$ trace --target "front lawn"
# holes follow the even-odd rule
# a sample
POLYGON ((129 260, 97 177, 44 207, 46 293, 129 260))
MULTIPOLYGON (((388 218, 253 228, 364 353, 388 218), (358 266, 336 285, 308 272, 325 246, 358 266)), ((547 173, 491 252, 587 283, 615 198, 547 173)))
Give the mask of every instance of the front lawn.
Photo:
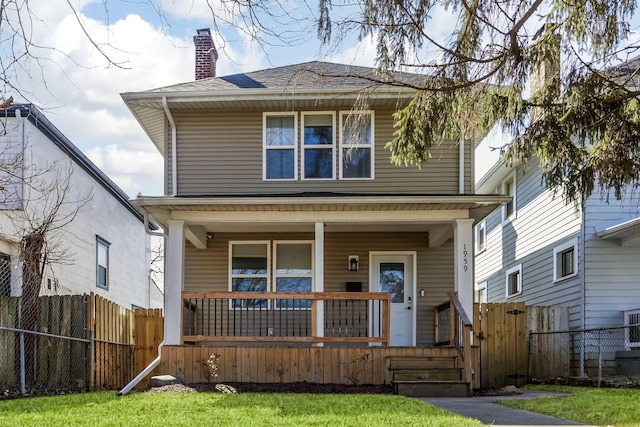
POLYGON ((298 427, 318 425, 335 427, 340 426, 442 426, 479 427, 481 423, 446 411, 414 399, 391 395, 343 394, 281 394, 247 393, 228 394, 218 393, 135 393, 117 398, 113 392, 101 392, 49 397, 29 398, 0 401, 0 426, 153 426, 294 426, 298 427))
POLYGON ((569 392, 573 396, 561 397, 543 397, 532 400, 520 400, 504 401, 499 403, 510 407, 544 414, 564 419, 576 421, 588 424, 604 426, 611 425, 618 427, 635 427, 640 426, 640 389, 590 388, 586 387, 552 386, 528 386, 527 388, 538 390, 545 390, 569 392))

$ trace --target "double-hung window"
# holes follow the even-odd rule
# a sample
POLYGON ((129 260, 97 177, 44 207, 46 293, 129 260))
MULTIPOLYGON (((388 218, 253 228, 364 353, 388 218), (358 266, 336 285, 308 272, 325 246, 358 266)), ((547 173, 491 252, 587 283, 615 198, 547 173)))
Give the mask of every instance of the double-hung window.
POLYGON ((511 297, 522 293, 522 266, 521 264, 506 271, 506 296, 511 297))
POLYGON ((303 130, 302 134, 303 164, 302 173, 304 179, 334 179, 335 163, 334 159, 335 153, 335 130, 334 126, 335 118, 335 113, 316 113, 308 112, 302 114, 302 124, 303 130))
MULTIPOLYGON (((313 288, 313 242, 305 241, 271 241, 238 241, 229 243, 230 291, 237 292, 311 292, 313 288)), ((268 308, 272 306, 266 298, 243 298, 239 297, 232 300, 230 308, 268 308)), ((296 300, 283 298, 275 301, 275 308, 310 308, 310 300, 296 300)))
POLYGON ((516 176, 514 171, 502 182, 500 191, 499 192, 503 194, 511 197, 511 201, 507 203, 502 206, 502 220, 503 224, 504 224, 516 218, 517 207, 516 192, 516 176))
POLYGON ((373 111, 364 112, 354 111, 340 111, 340 179, 374 179, 374 150, 373 111))
POLYGON ((97 281, 96 283, 97 287, 108 290, 109 288, 109 251, 110 243, 98 236, 96 238, 96 261, 97 281))
POLYGON ((476 227, 476 254, 483 252, 486 248, 486 220, 482 220, 476 227))
POLYGON ((294 113, 264 113, 263 120, 264 135, 263 136, 264 147, 263 160, 263 177, 267 180, 293 180, 297 179, 297 115, 294 113))
POLYGON ((554 281, 560 281, 577 275, 577 239, 573 239, 555 248, 554 249, 554 281))
MULTIPOLYGON (((268 292, 270 256, 269 255, 269 242, 229 242, 230 272, 230 290, 237 292, 268 292)), ((252 308, 265 307, 269 306, 266 299, 234 299, 231 304, 233 308, 247 307, 252 308)))
MULTIPOLYGON (((275 260, 274 280, 276 292, 311 292, 313 287, 313 270, 312 266, 313 260, 313 247, 311 242, 304 242, 297 241, 293 242, 274 242, 275 260)), ((310 300, 277 300, 277 307, 296 308, 310 308, 310 300)))

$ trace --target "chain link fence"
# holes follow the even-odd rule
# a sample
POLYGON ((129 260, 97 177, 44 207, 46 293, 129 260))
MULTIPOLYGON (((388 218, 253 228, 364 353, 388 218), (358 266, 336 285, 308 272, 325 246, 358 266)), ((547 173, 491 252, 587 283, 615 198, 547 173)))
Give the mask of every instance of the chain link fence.
POLYGON ((599 386, 606 382, 615 385, 627 385, 640 383, 640 323, 626 326, 579 330, 550 332, 530 332, 529 337, 529 378, 533 381, 555 381, 560 378, 566 380, 571 378, 584 379, 592 379, 599 386))
POLYGON ((0 393, 6 397, 19 394, 26 395, 42 394, 65 391, 82 391, 88 389, 90 370, 90 342, 86 321, 86 310, 87 299, 86 295, 56 295, 54 296, 40 296, 29 301, 24 297, 0 297, 0 393))

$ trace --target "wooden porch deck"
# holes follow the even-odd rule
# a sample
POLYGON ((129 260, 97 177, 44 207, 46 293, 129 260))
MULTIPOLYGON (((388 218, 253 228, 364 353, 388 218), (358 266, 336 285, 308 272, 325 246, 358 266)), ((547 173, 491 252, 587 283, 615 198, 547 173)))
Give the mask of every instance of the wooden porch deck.
POLYGON ((205 382, 229 382, 284 383, 303 382, 343 384, 371 384, 378 385, 391 383, 391 372, 388 368, 388 362, 390 357, 443 358, 460 358, 455 347, 270 347, 228 346, 213 346, 167 346, 163 348, 160 370, 164 373, 182 377, 186 383, 205 382), (219 354, 219 374, 217 378, 208 378, 207 361, 212 354, 219 354))

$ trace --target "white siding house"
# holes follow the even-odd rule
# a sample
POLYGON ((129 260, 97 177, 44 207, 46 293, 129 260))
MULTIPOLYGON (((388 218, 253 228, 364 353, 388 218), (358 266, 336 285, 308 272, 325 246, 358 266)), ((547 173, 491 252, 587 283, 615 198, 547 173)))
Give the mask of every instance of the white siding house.
POLYGON ((636 222, 640 212, 637 197, 630 192, 622 201, 617 201, 614 196, 596 194, 588 198, 583 207, 565 203, 560 193, 556 195, 545 187, 537 161, 532 159, 528 164, 507 167, 502 161, 495 165, 476 185, 476 192, 506 194, 514 196, 511 207, 504 206, 494 211, 481 223, 476 225, 475 266, 476 297, 486 294, 488 302, 524 301, 529 305, 570 307, 570 328, 581 329, 624 324, 623 311, 640 308, 640 241, 635 240, 640 229, 636 222))
POLYGON ((48 239, 55 245, 55 252, 63 255, 60 260, 52 260, 45 273, 40 294, 78 294, 94 292, 125 307, 158 307, 162 305, 162 294, 150 280, 150 236, 146 233, 143 215, 130 204, 126 194, 120 189, 86 157, 34 106, 26 104, 12 107, 1 117, 5 131, 0 137, 6 161, 10 154, 20 156, 22 180, 17 178, 4 188, 3 194, 12 196, 0 198, 0 256, 5 261, 0 267, 4 282, 0 281, 0 291, 6 296, 19 296, 21 292, 21 274, 18 257, 18 246, 23 231, 26 227, 24 217, 35 218, 50 210, 44 206, 46 197, 51 203, 53 183, 62 182, 70 176, 68 190, 58 216, 60 218, 75 212, 65 225, 51 234, 48 239))

